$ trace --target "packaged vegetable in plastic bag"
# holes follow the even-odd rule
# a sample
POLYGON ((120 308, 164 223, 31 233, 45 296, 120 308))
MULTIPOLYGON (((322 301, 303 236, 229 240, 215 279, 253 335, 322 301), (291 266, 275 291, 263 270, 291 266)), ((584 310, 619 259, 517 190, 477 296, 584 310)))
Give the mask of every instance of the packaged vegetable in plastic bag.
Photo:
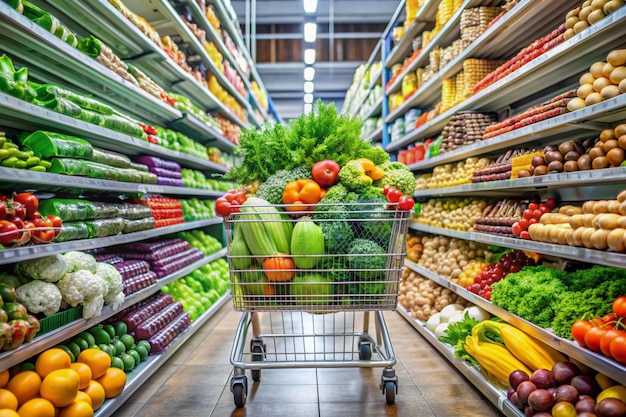
POLYGON ((93 158, 93 148, 91 144, 83 139, 77 137, 46 131, 37 131, 27 135, 20 135, 19 140, 22 146, 26 150, 32 150, 38 156, 43 158, 56 157, 61 157, 87 159, 93 158))

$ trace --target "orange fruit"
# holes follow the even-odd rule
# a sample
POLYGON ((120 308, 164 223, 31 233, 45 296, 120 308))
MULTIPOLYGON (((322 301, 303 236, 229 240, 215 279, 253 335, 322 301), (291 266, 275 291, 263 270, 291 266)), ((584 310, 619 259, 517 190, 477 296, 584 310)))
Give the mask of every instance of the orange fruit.
POLYGON ((111 398, 115 397, 121 393, 125 385, 126 381, 126 373, 118 368, 109 368, 103 376, 97 379, 104 389, 106 398, 111 398))
POLYGON ((35 370, 43 379, 54 370, 70 368, 71 359, 68 353, 62 349, 58 348, 51 348, 41 353, 35 363, 35 370))
POLYGON ((86 402, 91 406, 93 406, 93 403, 91 398, 88 394, 83 391, 78 391, 75 402, 76 401, 82 401, 86 402))
POLYGON ((94 417, 94 411, 91 405, 87 402, 78 400, 63 408, 61 410, 58 417, 94 417))
POLYGON ((92 378, 92 374, 91 369, 87 364, 79 362, 71 363, 69 368, 77 372, 80 378, 80 382, 79 389, 83 389, 86 388, 92 378))
POLYGON ((64 407, 75 401, 80 383, 80 377, 78 373, 71 369, 60 369, 53 371, 44 378, 40 388, 40 393, 41 397, 48 400, 56 407, 64 407))
POLYGON ((55 408, 51 402, 45 399, 41 398, 34 398, 21 405, 17 412, 20 417, 55 417, 56 412, 55 408))
POLYGON ((76 362, 84 363, 88 365, 92 372, 92 379, 96 379, 104 375, 106 371, 110 368, 111 362, 111 357, 105 352, 101 350, 97 349, 90 348, 82 351, 77 358, 76 362))
POLYGON ((8 409, 0 409, 0 417, 20 417, 19 414, 15 411, 8 409))
POLYGON ((0 389, 0 409, 8 409, 16 411, 18 407, 18 402, 17 398, 11 391, 4 389, 0 389))
POLYGON ((24 371, 15 375, 8 383, 6 389, 12 392, 16 397, 18 401, 18 406, 19 406, 38 396, 42 380, 38 373, 34 371, 24 371))
POLYGON ((0 372, 0 388, 5 388, 10 378, 10 373, 8 369, 3 370, 5 371, 0 372))
POLYGON ((105 400, 105 392, 103 387, 96 380, 91 380, 87 388, 82 391, 87 394, 92 400, 92 405, 94 410, 98 410, 101 407, 105 400))

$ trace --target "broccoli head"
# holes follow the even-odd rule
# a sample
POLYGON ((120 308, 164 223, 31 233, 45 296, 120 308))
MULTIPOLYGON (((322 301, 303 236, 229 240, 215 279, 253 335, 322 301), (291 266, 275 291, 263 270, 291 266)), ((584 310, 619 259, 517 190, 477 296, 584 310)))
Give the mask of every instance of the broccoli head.
POLYGON ((372 185, 373 180, 367 174, 361 162, 356 160, 351 160, 341 168, 338 175, 340 183, 345 186, 348 190, 360 193, 368 187, 372 185))
POLYGON ((404 195, 413 195, 415 191, 415 177, 412 171, 403 164, 399 162, 387 162, 381 165, 386 174, 381 179, 374 181, 373 185, 381 188, 387 185, 395 187, 404 195))
POLYGON ((261 183, 257 193, 257 197, 262 198, 272 204, 282 204, 282 194, 285 187, 290 182, 305 178, 310 179, 312 178, 310 169, 303 165, 302 165, 290 170, 281 170, 269 176, 267 180, 261 183))
POLYGON ((387 259, 386 253, 381 246, 372 240, 359 238, 352 241, 348 249, 348 254, 353 255, 348 258, 348 264, 351 269, 355 270, 354 273, 360 280, 374 280, 384 278, 387 259))
POLYGON ((328 188, 326 195, 315 207, 315 211, 312 215, 313 219, 332 219, 343 220, 348 218, 348 214, 346 206, 344 206, 345 201, 349 191, 341 184, 337 184, 328 188))
POLYGON ((318 223, 323 233, 326 252, 330 254, 337 254, 346 253, 347 250, 350 243, 354 237, 353 231, 350 225, 347 221, 339 220, 335 221, 331 220, 318 221, 318 223))
POLYGON ((381 190, 375 187, 367 187, 358 197, 356 204, 349 205, 348 209, 352 211, 350 218, 357 221, 359 237, 371 239, 384 247, 388 247, 392 231, 393 222, 394 216, 386 209, 388 201, 386 197, 381 190))

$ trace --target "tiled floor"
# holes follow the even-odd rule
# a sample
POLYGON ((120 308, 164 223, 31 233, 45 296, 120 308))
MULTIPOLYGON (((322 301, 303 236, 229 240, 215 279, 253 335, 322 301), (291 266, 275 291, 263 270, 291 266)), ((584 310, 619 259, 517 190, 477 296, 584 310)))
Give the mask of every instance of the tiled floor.
POLYGON ((382 368, 279 369, 262 371, 262 381, 253 383, 248 371, 249 390, 246 408, 236 409, 229 386, 232 369, 229 359, 234 333, 241 314, 233 311, 228 303, 195 335, 145 384, 115 413, 113 417, 235 417, 239 416, 270 417, 392 417, 494 417, 502 415, 401 317, 395 312, 386 312, 385 317, 397 359, 395 369, 399 379, 398 392, 395 405, 387 406, 379 387, 382 368))

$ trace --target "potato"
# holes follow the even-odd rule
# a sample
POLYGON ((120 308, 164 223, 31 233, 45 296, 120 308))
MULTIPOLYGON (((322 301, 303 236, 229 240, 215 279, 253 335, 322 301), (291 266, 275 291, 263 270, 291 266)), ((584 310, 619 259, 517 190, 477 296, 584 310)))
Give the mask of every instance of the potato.
POLYGON ((618 220, 617 225, 618 223, 618 228, 625 228, 626 230, 626 216, 622 215, 618 220))
POLYGON ((617 200, 608 200, 607 211, 609 213, 619 214, 619 212, 620 202, 617 200))
POLYGON ((606 63, 607 62, 599 61, 592 64, 589 71, 595 79, 597 79, 603 76, 603 70, 606 63))
POLYGON ((576 16, 572 16, 567 18, 566 17, 565 25, 566 29, 573 29, 574 25, 580 21, 580 19, 576 16))
POLYGON ((573 28, 570 28, 566 30, 563 35, 565 41, 571 38, 576 35, 576 33, 573 28))
POLYGON ((626 64, 626 49, 618 49, 610 52, 607 57, 607 61, 612 65, 616 67, 622 66, 626 64))
POLYGON ((548 225, 550 226, 546 226, 547 230, 547 242, 552 243, 558 243, 558 238, 560 231, 561 233, 562 228, 556 225, 548 225))
POLYGON ((578 7, 568 12, 566 16, 566 19, 573 16, 578 16, 581 10, 581 7, 578 7))
POLYGON ((593 249, 594 247, 592 239, 593 234, 597 231, 593 228, 584 228, 581 237, 583 246, 589 249, 593 249))
POLYGON ((595 218, 596 214, 588 213, 584 215, 586 217, 583 219, 584 225, 584 227, 591 228, 593 228, 593 221, 595 218))
POLYGON ((577 90, 577 94, 578 98, 580 98, 584 100, 587 96, 595 91, 592 84, 582 84, 577 90))
POLYGON ((568 223, 569 221, 570 216, 566 215, 567 214, 555 213, 546 213, 542 215, 540 219, 540 223, 545 224, 559 224, 568 223))
MULTIPOLYGON (((585 98, 585 106, 591 106, 600 102, 603 101, 601 94, 598 92, 594 92, 585 98)), ((575 98, 568 103, 568 107, 569 109, 569 104, 573 101, 577 99, 575 98)))
POLYGON ((600 9, 594 10, 588 15, 587 19, 588 23, 593 25, 602 19, 606 16, 601 8, 600 9))
POLYGON ((608 85, 602 89, 600 93, 602 97, 603 100, 607 100, 614 97, 618 96, 620 94, 619 87, 616 85, 608 85))
POLYGON ((626 201, 622 201, 624 202, 621 202, 619 211, 620 213, 621 214, 626 216, 626 201))
POLYGON ((586 103, 585 100, 579 97, 576 97, 569 101, 567 105, 567 109, 571 112, 573 112, 577 110, 579 110, 586 107, 586 103))
POLYGON ((591 242, 594 249, 601 250, 607 250, 608 246, 607 240, 611 230, 597 229, 591 236, 591 242))
POLYGON ((612 251, 619 252, 623 252, 626 250, 626 246, 624 242, 624 232, 626 232, 626 229, 622 228, 618 228, 611 230, 607 238, 607 245, 612 251))
POLYGON ((583 246, 582 235, 583 232, 588 229, 584 227, 580 228, 575 229, 572 235, 573 246, 581 247, 583 246))
POLYGON ((570 246, 576 246, 573 239, 574 229, 568 229, 566 233, 566 244, 570 246))
MULTIPOLYGON (((609 80, 615 85, 619 85, 622 80, 626 78, 626 66, 617 66, 619 67, 614 67, 614 68, 608 76, 609 80)), ((609 65, 611 64, 606 64, 609 65)))
POLYGON ((626 93, 626 78, 625 79, 621 79, 623 80, 619 83, 619 89, 621 93, 626 93))
POLYGON ((604 213, 608 213, 608 200, 598 200, 593 206, 593 213, 596 214, 604 213))
POLYGON ((574 229, 584 227, 584 223, 585 215, 583 214, 577 214, 569 217, 569 224, 573 230, 574 229))
POLYGON ((597 202, 595 201, 587 201, 583 204, 582 209, 583 213, 587 214, 588 213, 594 213, 594 208, 597 202))
POLYGON ((528 230, 532 240, 537 241, 544 241, 541 239, 543 236, 543 230, 545 227, 543 224, 539 223, 536 223, 529 225, 528 230))
POLYGON ((581 21, 585 21, 585 23, 588 19, 589 14, 593 11, 593 8, 591 6, 587 6, 582 8, 578 15, 578 19, 581 21))
POLYGON ((621 215, 613 213, 604 213, 597 215, 593 221, 594 228, 610 230, 614 229, 618 227, 618 221, 621 215))
POLYGON ((582 20, 581 20, 575 24, 573 28, 574 32, 577 34, 583 31, 589 27, 589 25, 586 21, 582 20))
POLYGON ((626 190, 624 190, 618 194, 616 199, 617 199, 618 202, 621 203, 625 201, 626 201, 626 190))
POLYGON ((603 10, 606 15, 608 15, 614 12, 625 4, 624 0, 610 0, 604 5, 603 10))
POLYGON ((598 77, 597 77, 593 84, 593 90, 597 92, 601 92, 603 88, 612 84, 609 78, 602 76, 598 77))
POLYGON ((611 73, 614 69, 615 67, 609 63, 606 63, 603 68, 603 69, 602 73, 604 77, 609 78, 611 73))
POLYGON ((572 228, 560 227, 559 230, 557 237, 557 243, 561 245, 566 245, 567 243, 567 236, 572 232, 572 228))

